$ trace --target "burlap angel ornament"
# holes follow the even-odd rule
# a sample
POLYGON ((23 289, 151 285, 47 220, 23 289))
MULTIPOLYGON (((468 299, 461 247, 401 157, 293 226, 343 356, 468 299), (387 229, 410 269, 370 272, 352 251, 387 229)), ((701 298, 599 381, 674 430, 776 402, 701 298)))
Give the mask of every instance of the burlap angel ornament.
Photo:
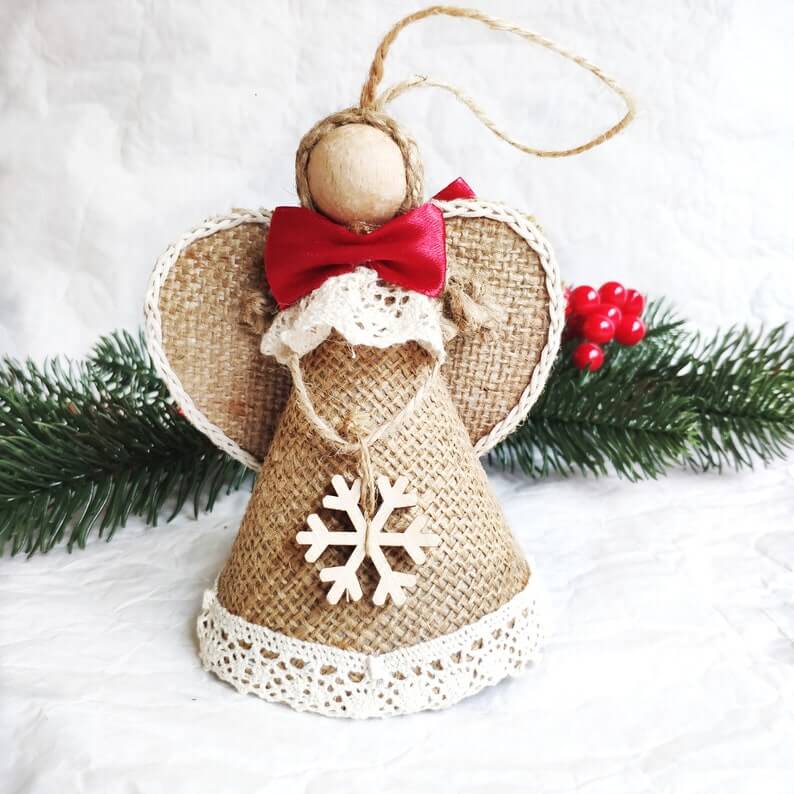
MULTIPOLYGON (((228 453, 260 471, 227 564, 205 597, 197 625, 203 666, 242 692, 328 715, 366 717, 445 707, 523 668, 538 650, 544 632, 536 578, 507 525, 478 459, 521 423, 542 388, 555 358, 564 320, 559 273, 551 248, 534 222, 519 211, 476 197, 461 179, 425 203, 417 146, 382 108, 396 93, 427 81, 408 81, 375 98, 386 50, 402 26, 433 13, 468 16, 559 50, 542 39, 473 12, 434 7, 399 22, 381 44, 358 106, 332 115, 315 125, 301 141, 295 163, 300 207, 238 212, 206 222, 169 247, 156 266, 146 306, 149 347, 154 361, 186 418, 228 453)), ((614 128, 577 151, 595 145, 627 124, 630 113, 614 128)))

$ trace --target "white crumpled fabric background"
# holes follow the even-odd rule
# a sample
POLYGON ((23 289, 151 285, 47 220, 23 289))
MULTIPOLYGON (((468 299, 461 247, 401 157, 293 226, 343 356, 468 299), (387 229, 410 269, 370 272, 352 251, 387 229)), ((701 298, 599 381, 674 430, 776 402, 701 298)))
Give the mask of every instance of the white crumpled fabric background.
MULTIPOLYGON (((615 479, 532 482, 494 474, 494 485, 522 545, 534 556, 551 593, 555 627, 543 660, 523 677, 492 689, 446 712, 355 724, 302 714, 238 695, 200 670, 192 626, 202 594, 226 558, 247 496, 238 493, 197 521, 186 513, 167 527, 128 526, 109 544, 94 540, 85 551, 0 561, 0 792, 494 792, 755 792, 791 794, 794 780, 794 462, 751 473, 699 476, 683 473, 636 486, 615 479)), ((151 263, 166 245, 205 216, 235 207, 293 203, 293 153, 300 136, 317 118, 354 102, 380 33, 418 3, 92 0, 3 0, 0 11, 0 350, 17 356, 82 355, 101 332, 137 327, 151 263)), ((462 174, 482 196, 535 212, 556 248, 566 280, 600 282, 613 276, 654 295, 667 294, 696 324, 770 323, 793 318, 794 105, 786 98, 793 68, 794 6, 784 0, 524 2, 479 3, 485 10, 539 31, 590 57, 626 85, 639 100, 639 118, 626 133, 597 150, 567 160, 534 160, 502 144, 448 96, 419 91, 396 102, 392 112, 415 134, 423 151, 431 192, 462 174)), ((555 57, 462 21, 432 20, 402 35, 387 66, 387 84, 419 71, 458 83, 517 136, 542 146, 570 145, 613 121, 620 107, 593 78, 555 57)))

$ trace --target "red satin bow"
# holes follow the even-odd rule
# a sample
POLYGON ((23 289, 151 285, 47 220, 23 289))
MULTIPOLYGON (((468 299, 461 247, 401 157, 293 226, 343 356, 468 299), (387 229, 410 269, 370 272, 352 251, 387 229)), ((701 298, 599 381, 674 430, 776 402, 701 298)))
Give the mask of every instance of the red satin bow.
MULTIPOLYGON (((357 234, 313 211, 300 207, 279 207, 273 212, 265 252, 265 271, 271 291, 281 309, 285 308, 322 285, 328 278, 351 272, 361 264, 373 268, 384 281, 436 298, 443 290, 446 273, 446 245, 443 212, 433 204, 427 203, 392 220, 368 234, 357 234)), ((473 192, 460 177, 434 197, 443 200, 474 197, 473 192)))

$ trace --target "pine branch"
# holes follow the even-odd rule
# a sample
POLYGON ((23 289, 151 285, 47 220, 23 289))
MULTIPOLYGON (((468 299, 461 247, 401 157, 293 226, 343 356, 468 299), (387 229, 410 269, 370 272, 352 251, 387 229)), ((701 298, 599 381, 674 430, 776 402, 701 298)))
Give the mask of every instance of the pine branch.
POLYGON ((777 458, 783 458, 794 445, 794 338, 786 336, 786 325, 781 325, 767 332, 733 328, 717 334, 704 344, 694 336, 689 368, 678 378, 680 392, 691 396, 698 419, 698 438, 686 458, 688 464, 696 470, 721 469, 726 466, 737 469, 751 468, 756 459, 766 464, 777 458))
POLYGON ((196 513, 203 502, 210 510, 221 490, 238 488, 250 477, 244 467, 223 454, 178 415, 151 366, 141 341, 125 333, 102 339, 86 362, 79 365, 52 361, 41 368, 6 360, 0 367, 0 554, 8 543, 12 553, 46 551, 65 537, 70 551, 74 544, 82 547, 93 528, 108 538, 133 515, 142 516, 148 524, 155 524, 168 504, 171 518, 190 500, 196 513))
POLYGON ((157 399, 168 403, 167 393, 150 360, 142 331, 136 337, 125 330, 100 338, 89 355, 87 362, 98 374, 104 375, 115 394, 125 394, 145 402, 157 399))
POLYGON ((581 373, 567 364, 571 346, 566 347, 548 384, 525 424, 491 453, 488 460, 506 469, 518 468, 531 477, 543 477, 553 473, 566 476, 576 473, 603 475, 611 470, 631 480, 662 475, 668 468, 684 464, 698 470, 751 467, 756 460, 765 463, 785 456, 794 443, 794 342, 783 325, 767 333, 733 329, 705 342, 684 328, 662 301, 653 303, 647 312, 648 336, 634 348, 610 348, 605 366, 596 373, 581 373))

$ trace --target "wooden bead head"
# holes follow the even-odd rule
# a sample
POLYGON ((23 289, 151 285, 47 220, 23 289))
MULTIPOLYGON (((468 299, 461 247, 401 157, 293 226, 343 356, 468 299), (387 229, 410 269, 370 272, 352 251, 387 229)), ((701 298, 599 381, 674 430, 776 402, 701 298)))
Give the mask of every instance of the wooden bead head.
POLYGON ((419 205, 422 200, 422 169, 415 143, 403 133, 392 119, 384 114, 370 110, 354 109, 335 114, 317 124, 302 140, 296 158, 296 182, 301 203, 308 208, 321 212, 333 220, 354 228, 380 225, 400 213, 419 205))

